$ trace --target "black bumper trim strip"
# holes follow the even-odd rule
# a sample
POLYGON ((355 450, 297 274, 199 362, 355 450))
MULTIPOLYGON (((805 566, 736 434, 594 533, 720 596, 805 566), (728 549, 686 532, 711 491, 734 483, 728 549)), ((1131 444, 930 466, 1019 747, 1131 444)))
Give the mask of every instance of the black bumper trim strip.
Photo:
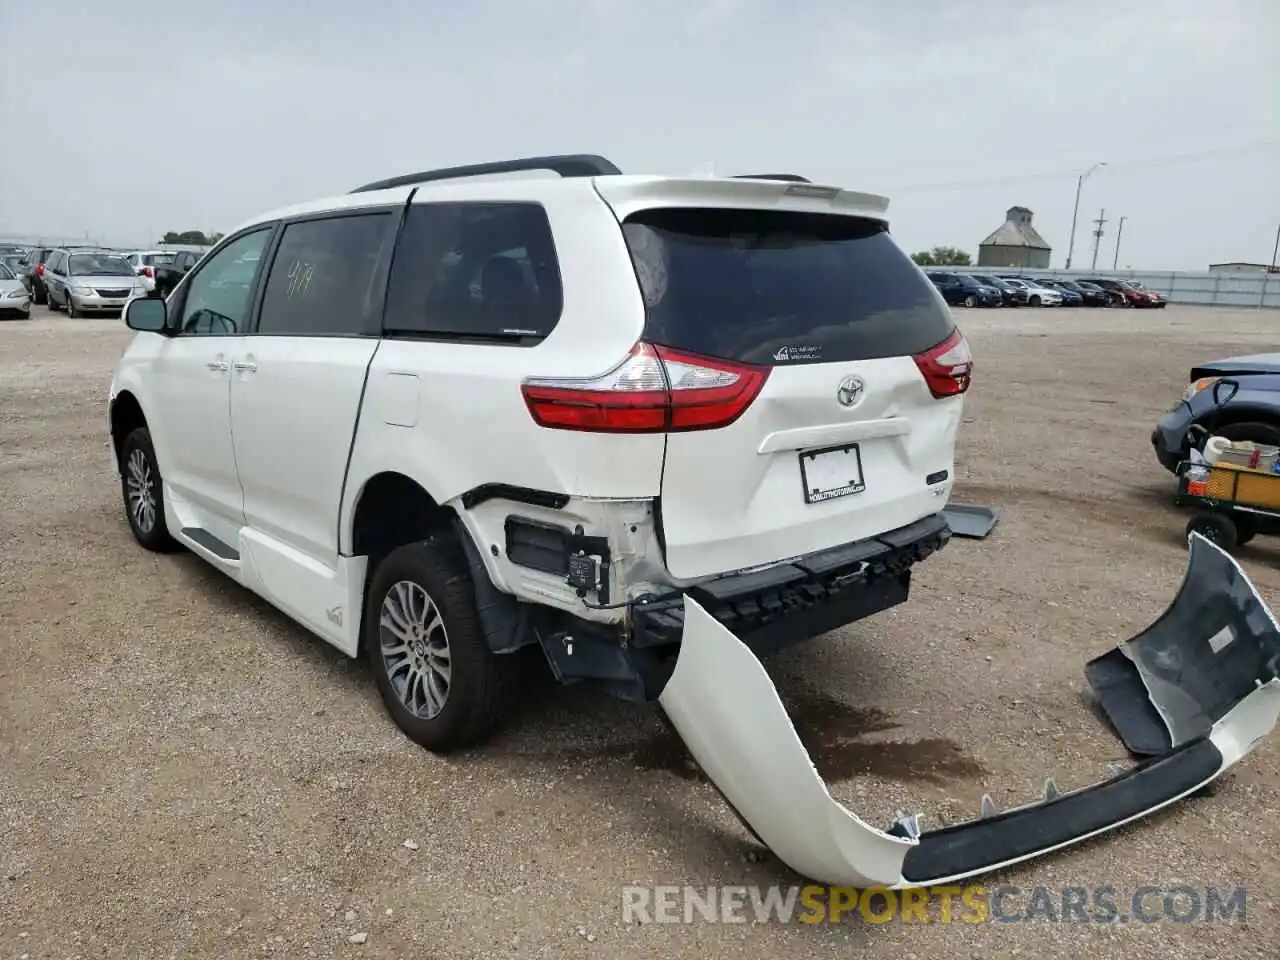
POLYGON ((1101 783, 1031 806, 925 833, 905 857, 902 875, 908 882, 921 884, 952 877, 970 875, 1062 846, 1136 818, 1191 791, 1215 777, 1222 767, 1223 756, 1207 737, 1101 783))

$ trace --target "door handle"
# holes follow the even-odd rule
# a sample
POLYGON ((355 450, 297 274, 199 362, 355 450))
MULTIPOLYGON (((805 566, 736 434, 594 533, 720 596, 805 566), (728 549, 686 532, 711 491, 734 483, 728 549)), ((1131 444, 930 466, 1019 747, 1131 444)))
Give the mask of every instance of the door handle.
POLYGON ((257 370, 257 363, 250 358, 245 360, 237 360, 232 365, 236 371, 245 372, 253 372, 257 370))
POLYGON ((219 355, 213 359, 207 362, 207 366, 210 370, 219 371, 225 371, 229 369, 229 363, 219 355))

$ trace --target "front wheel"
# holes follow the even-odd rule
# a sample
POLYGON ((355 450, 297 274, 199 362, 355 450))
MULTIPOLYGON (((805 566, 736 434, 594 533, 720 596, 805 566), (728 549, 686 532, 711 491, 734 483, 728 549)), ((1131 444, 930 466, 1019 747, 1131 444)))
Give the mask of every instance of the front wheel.
POLYGON ((975 297, 972 295, 967 295, 963 301, 963 305, 967 308, 971 308, 975 307, 977 302, 975 297))
POLYGON ((396 548, 377 566, 367 592, 362 633, 363 646, 385 706, 399 728, 414 741, 433 752, 445 753, 483 741, 499 726, 509 704, 510 678, 514 661, 491 652, 476 610, 472 581, 460 549, 444 535, 396 548))
POLYGON ((130 432, 122 442, 119 453, 119 464, 126 517, 135 538, 145 549, 155 552, 169 552, 178 546, 168 532, 164 511, 163 482, 148 429, 141 426, 130 432))
POLYGON ((1031 297, 1029 302, 1031 306, 1036 307, 1040 307, 1042 302, 1041 299, 1038 295, 1031 297))
POLYGON ((74 304, 74 299, 69 293, 66 302, 66 311, 68 318, 74 319, 79 316, 74 304))

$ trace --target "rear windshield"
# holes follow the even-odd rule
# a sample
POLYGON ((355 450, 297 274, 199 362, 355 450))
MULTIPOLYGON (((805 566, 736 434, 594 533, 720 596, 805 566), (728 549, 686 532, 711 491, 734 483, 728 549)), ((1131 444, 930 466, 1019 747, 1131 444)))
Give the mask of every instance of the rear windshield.
POLYGON ((836 362, 917 354, 943 341, 954 329, 953 317, 930 282, 891 239, 884 223, 848 216, 775 211, 665 208, 631 215, 622 226, 647 308, 646 340, 708 356, 763 364, 836 362))
POLYGON ((176 258, 176 253, 159 253, 155 254, 144 254, 141 259, 144 265, 156 266, 159 265, 169 265, 173 264, 176 258))

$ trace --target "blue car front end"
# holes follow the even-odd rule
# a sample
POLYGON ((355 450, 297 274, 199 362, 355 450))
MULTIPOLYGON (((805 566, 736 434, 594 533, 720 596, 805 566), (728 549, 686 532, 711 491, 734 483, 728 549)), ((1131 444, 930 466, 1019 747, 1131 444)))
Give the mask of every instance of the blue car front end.
POLYGON ((1280 372, 1273 373, 1241 364, 1241 373, 1230 370, 1231 361, 1220 361, 1213 365, 1192 369, 1193 378, 1176 403, 1157 422, 1151 434, 1151 440, 1156 458, 1167 471, 1176 472, 1178 464, 1187 460, 1193 447, 1199 448, 1204 440, 1216 429, 1231 427, 1244 430, 1246 436, 1257 434, 1261 439, 1280 431, 1280 372))

